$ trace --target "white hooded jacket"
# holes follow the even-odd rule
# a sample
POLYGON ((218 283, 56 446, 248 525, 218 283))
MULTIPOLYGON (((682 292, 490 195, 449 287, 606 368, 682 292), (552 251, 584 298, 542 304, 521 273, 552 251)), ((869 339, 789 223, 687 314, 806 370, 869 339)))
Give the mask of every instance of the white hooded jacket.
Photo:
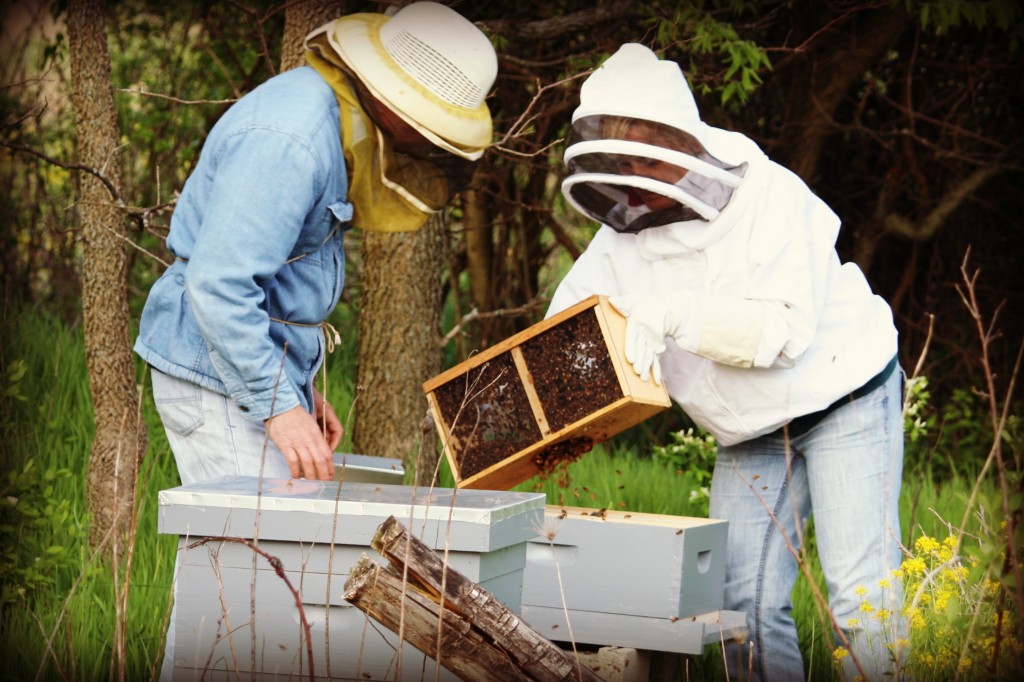
MULTIPOLYGON (((706 211, 707 216, 626 232, 604 225, 555 291, 548 317, 591 295, 673 294, 678 297, 685 321, 660 358, 662 377, 672 398, 722 445, 730 445, 773 431, 797 417, 816 412, 863 385, 887 365, 897 351, 897 334, 888 305, 871 291, 861 271, 853 264, 841 264, 834 247, 841 221, 796 175, 768 159, 753 141, 740 134, 710 127, 700 120, 696 104, 679 67, 638 44, 626 44, 584 83, 573 124, 588 117, 607 115, 649 120, 683 130, 697 139, 710 156, 739 176, 723 208, 706 211)), ((585 201, 590 194, 574 191, 590 184, 613 196, 616 179, 581 172, 567 176, 562 189, 575 208, 596 217, 585 201)))

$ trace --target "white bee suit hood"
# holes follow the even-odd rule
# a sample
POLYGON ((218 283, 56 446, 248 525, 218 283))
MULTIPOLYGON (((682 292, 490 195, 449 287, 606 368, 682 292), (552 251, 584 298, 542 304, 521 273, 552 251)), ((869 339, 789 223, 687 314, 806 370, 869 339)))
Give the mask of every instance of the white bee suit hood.
POLYGON ((642 44, 625 44, 587 79, 581 89, 581 102, 573 115, 573 138, 564 155, 569 172, 562 185, 563 194, 575 209, 620 232, 639 233, 664 225, 677 225, 675 239, 682 239, 691 248, 699 248, 728 227, 716 222, 738 189, 746 183, 749 167, 765 157, 758 147, 743 135, 711 127, 702 122, 692 93, 677 63, 661 60, 642 44))

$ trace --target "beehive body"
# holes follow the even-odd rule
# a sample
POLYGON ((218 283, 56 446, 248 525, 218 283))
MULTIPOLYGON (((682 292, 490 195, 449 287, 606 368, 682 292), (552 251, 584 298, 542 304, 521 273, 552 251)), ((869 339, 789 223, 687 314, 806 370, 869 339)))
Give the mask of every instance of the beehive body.
MULTIPOLYGON (((404 520, 417 537, 445 554, 448 565, 482 586, 515 611, 519 610, 527 541, 543 515, 543 494, 491 491, 432 489, 403 486, 292 480, 258 482, 255 478, 233 477, 160 492, 160 532, 179 535, 175 609, 169 635, 174 637, 174 680, 197 680, 244 679, 308 679, 307 651, 302 616, 309 625, 315 678, 333 680, 395 679, 397 652, 402 649, 402 681, 434 677, 434 662, 409 644, 401 645, 397 635, 376 623, 345 600, 345 585, 350 569, 363 554, 380 558, 369 545, 380 524, 391 515, 404 520), (299 602, 268 560, 238 540, 257 541, 260 550, 279 561, 285 576, 298 593, 299 602)), ((458 679, 442 668, 439 680, 458 679)))
POLYGON ((729 638, 746 629, 744 615, 723 610, 726 549, 728 523, 722 520, 548 505, 544 526, 547 535, 540 535, 528 542, 522 601, 522 618, 551 639, 562 639, 570 626, 576 642, 693 654, 699 654, 707 643, 729 638))

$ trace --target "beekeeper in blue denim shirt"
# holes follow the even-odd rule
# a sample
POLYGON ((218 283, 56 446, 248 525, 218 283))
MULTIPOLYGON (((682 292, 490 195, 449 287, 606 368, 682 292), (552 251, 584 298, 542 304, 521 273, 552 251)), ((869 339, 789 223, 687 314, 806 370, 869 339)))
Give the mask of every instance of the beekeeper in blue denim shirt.
POLYGON ((305 42, 308 65, 275 76, 235 103, 213 127, 175 208, 166 245, 176 259, 153 286, 143 312, 135 350, 152 368, 153 394, 184 484, 231 474, 332 479, 332 454, 343 433, 335 411, 313 386, 326 347, 322 323, 340 298, 344 269, 343 232, 353 226, 368 230, 405 231, 420 228, 466 181, 492 137, 491 117, 484 100, 496 77, 497 60, 489 40, 473 24, 446 6, 420 1, 393 14, 354 14, 337 19, 311 33, 305 42))

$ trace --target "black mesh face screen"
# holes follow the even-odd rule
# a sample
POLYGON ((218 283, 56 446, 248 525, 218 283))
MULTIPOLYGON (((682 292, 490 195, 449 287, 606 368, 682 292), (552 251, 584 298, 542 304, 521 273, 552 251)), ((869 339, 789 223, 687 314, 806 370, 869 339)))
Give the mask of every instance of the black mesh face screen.
POLYGON ((666 125, 646 120, 594 114, 574 121, 572 141, 565 153, 568 174, 563 184, 563 190, 572 205, 585 214, 618 231, 632 233, 652 227, 694 220, 711 221, 726 204, 739 182, 746 167, 730 168, 710 155, 693 135, 666 125))

